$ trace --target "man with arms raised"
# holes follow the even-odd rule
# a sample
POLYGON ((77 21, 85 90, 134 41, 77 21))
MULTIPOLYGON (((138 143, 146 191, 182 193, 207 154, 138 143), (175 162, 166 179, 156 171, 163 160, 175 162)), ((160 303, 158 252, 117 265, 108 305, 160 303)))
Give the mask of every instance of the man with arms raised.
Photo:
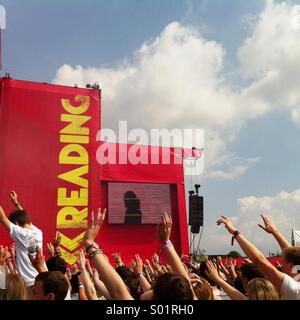
POLYGON ((19 274, 23 277, 25 281, 27 286, 32 286, 36 277, 38 273, 32 264, 29 258, 28 254, 35 255, 37 245, 42 249, 42 244, 43 238, 42 231, 37 228, 32 224, 29 216, 25 210, 24 211, 17 199, 17 195, 13 190, 10 194, 11 199, 16 208, 16 210, 12 212, 8 219, 6 216, 1 206, 0 207, 0 223, 10 232, 10 237, 14 240, 15 244, 15 258, 17 270, 19 274))

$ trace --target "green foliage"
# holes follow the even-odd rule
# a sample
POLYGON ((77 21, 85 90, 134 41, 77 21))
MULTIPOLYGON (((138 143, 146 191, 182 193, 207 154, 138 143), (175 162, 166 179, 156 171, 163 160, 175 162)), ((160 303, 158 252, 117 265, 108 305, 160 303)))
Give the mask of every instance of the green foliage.
POLYGON ((233 251, 235 250, 231 251, 228 253, 228 257, 231 258, 240 258, 241 256, 241 254, 237 251, 233 251))

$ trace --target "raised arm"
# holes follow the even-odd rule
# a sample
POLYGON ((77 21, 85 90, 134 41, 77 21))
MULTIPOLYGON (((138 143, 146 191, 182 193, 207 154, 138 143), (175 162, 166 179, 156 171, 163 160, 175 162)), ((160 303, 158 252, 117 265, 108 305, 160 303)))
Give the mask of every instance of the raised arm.
POLYGON ((116 267, 120 267, 125 265, 124 264, 121 257, 121 253, 119 252, 114 252, 112 255, 114 259, 114 261, 116 265, 116 267))
POLYGON ((104 296, 107 300, 111 300, 112 299, 106 287, 102 281, 100 280, 99 275, 96 269, 93 269, 93 280, 94 284, 101 296, 104 296))
POLYGON ((137 277, 138 277, 139 283, 143 290, 143 292, 146 292, 152 289, 150 284, 145 276, 144 277, 143 270, 143 262, 139 255, 137 253, 135 256, 134 272, 137 277))
POLYGON ((231 258, 230 257, 229 264, 229 269, 230 275, 232 280, 235 280, 237 278, 237 274, 235 269, 236 265, 236 260, 234 260, 231 258))
POLYGON ((262 217, 264 224, 264 226, 263 227, 260 223, 258 226, 268 233, 272 234, 278 243, 280 247, 282 250, 291 246, 291 245, 287 240, 280 232, 277 228, 267 216, 263 215, 260 216, 262 217))
POLYGON ((206 274, 209 278, 217 283, 226 293, 232 300, 246 300, 246 296, 236 289, 229 284, 221 277, 220 277, 216 268, 213 263, 209 260, 205 261, 207 268, 206 274))
POLYGON ((23 209, 20 204, 19 200, 18 202, 18 197, 16 192, 15 191, 11 191, 10 193, 10 197, 13 204, 18 210, 23 210, 23 209))
POLYGON ((276 269, 264 256, 255 246, 242 235, 237 230, 234 226, 230 219, 224 216, 222 216, 217 222, 218 225, 223 224, 226 228, 230 234, 232 234, 239 244, 242 249, 252 262, 256 264, 264 275, 273 283, 279 293, 284 279, 284 274, 276 269))
POLYGON ((53 257, 56 256, 60 256, 61 254, 60 244, 61 242, 61 236, 59 232, 56 232, 56 236, 55 237, 51 243, 47 243, 47 246, 48 254, 53 257))
POLYGON ((0 205, 0 222, 5 228, 6 229, 9 231, 10 231, 10 226, 11 222, 9 220, 6 216, 4 212, 4 211, 0 205))
POLYGON ((86 262, 85 255, 82 249, 81 251, 80 249, 78 262, 82 277, 83 284, 87 298, 90 300, 98 300, 97 293, 96 295, 96 290, 93 283, 91 279, 88 271, 86 268, 86 262))
POLYGON ((40 247, 38 246, 36 246, 36 254, 34 257, 32 254, 28 254, 29 260, 30 258, 31 263, 36 270, 40 273, 48 271, 48 270, 45 263, 45 258, 40 247))
POLYGON ((218 256, 216 259, 216 263, 217 263, 221 272, 223 272, 223 273, 226 277, 227 280, 229 276, 229 272, 225 267, 222 262, 221 256, 218 256))
POLYGON ((83 240, 83 243, 88 253, 90 258, 98 272, 101 279, 111 295, 112 299, 121 300, 131 300, 133 299, 128 290, 126 286, 121 278, 111 265, 104 255, 102 250, 94 247, 95 240, 104 221, 106 213, 106 208, 102 213, 100 208, 96 219, 94 219, 94 215, 92 212, 92 218, 85 233, 83 240))
POLYGON ((162 222, 159 224, 157 234, 158 239, 162 244, 161 252, 165 253, 168 259, 168 261, 174 273, 185 277, 189 280, 188 273, 184 267, 182 262, 180 258, 174 248, 170 240, 171 231, 172 227, 172 220, 171 216, 164 212, 162 216, 162 222))

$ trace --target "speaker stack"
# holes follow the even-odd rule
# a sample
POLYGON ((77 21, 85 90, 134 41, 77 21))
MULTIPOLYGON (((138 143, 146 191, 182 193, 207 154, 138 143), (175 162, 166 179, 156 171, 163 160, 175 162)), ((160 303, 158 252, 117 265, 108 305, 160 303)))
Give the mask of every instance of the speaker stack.
POLYGON ((200 185, 195 185, 196 192, 194 191, 189 191, 189 224, 191 227, 191 233, 195 234, 199 234, 200 229, 203 225, 203 208, 204 206, 203 197, 198 195, 199 191, 200 185))

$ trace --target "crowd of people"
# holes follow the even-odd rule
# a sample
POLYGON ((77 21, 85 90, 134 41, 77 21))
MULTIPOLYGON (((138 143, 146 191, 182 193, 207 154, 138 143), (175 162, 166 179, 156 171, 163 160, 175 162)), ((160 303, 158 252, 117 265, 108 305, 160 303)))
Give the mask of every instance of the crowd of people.
POLYGON ((101 233, 101 228, 106 216, 106 210, 99 209, 96 215, 92 214, 83 239, 83 248, 80 252, 77 263, 69 267, 61 255, 60 246, 60 235, 56 234, 55 239, 46 245, 49 257, 46 261, 43 251, 43 232, 33 225, 27 212, 22 207, 16 194, 13 190, 9 196, 16 209, 7 217, 0 205, 0 222, 7 231, 14 243, 10 248, 0 245, 0 300, 189 300, 300 300, 300 247, 291 246, 272 222, 266 216, 262 215, 264 225, 258 225, 263 229, 274 236, 282 251, 282 266, 274 267, 255 246, 243 235, 242 231, 237 229, 229 218, 223 216, 217 221, 217 225, 224 225, 232 237, 232 241, 236 241, 244 252, 247 258, 242 266, 236 266, 234 259, 229 259, 227 265, 222 263, 222 258, 207 258, 200 263, 196 263, 189 259, 178 255, 170 239, 172 228, 172 217, 166 213, 162 214, 161 222, 157 229, 157 238, 161 245, 161 250, 144 262, 137 253, 128 265, 123 263, 121 253, 117 252, 113 254, 114 267, 109 261, 103 250, 95 241, 101 233), (165 256, 167 263, 162 263, 161 255, 165 256))

